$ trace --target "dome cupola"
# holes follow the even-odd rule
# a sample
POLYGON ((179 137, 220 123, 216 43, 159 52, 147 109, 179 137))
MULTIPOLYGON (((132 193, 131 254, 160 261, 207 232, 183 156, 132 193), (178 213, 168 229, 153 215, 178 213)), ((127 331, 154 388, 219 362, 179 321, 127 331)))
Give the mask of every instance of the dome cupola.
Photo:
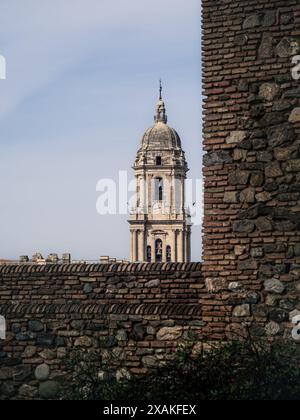
POLYGON ((181 146, 181 141, 179 136, 175 129, 172 128, 167 124, 168 120, 166 112, 166 107, 162 97, 162 85, 160 80, 159 102, 157 103, 156 114, 154 118, 155 124, 151 128, 147 129, 143 136, 140 149, 138 151, 135 165, 137 166, 147 164, 153 164, 156 155, 162 154, 165 158, 164 160, 167 164, 172 165, 187 166, 184 153, 181 146))

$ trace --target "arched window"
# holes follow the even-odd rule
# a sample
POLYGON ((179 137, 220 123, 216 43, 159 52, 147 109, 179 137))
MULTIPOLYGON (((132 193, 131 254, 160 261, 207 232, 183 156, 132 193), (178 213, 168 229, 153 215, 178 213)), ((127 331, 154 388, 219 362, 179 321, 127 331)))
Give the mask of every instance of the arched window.
POLYGON ((156 159, 156 164, 157 166, 161 166, 162 164, 162 160, 161 156, 157 156, 156 159))
POLYGON ((161 178, 156 178, 155 181, 155 201, 163 201, 163 179, 161 178))
POLYGON ((152 251, 151 246, 147 246, 147 262, 149 262, 149 264, 152 260, 152 251))
POLYGON ((162 245, 162 241, 161 239, 157 239, 155 242, 155 256, 156 262, 162 262, 162 249, 163 251, 162 245))
POLYGON ((166 259, 169 264, 171 261, 171 246, 167 246, 166 249, 166 259))

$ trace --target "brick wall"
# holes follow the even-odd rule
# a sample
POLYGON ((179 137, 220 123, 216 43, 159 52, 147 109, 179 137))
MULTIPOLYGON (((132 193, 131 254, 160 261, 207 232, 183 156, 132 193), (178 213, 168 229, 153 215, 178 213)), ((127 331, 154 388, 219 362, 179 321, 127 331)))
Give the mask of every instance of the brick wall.
POLYGON ((58 380, 65 370, 64 358, 72 348, 86 348, 99 350, 106 358, 114 356, 113 362, 119 375, 140 374, 172 357, 176 345, 193 337, 201 343, 206 324, 202 319, 202 310, 201 299, 206 293, 199 263, 191 264, 143 264, 89 265, 80 264, 39 266, 35 265, 0 266, 0 314, 5 316, 7 324, 7 336, 5 341, 0 341, 0 398, 50 398, 55 394, 58 380))
POLYGON ((300 287, 300 82, 292 78, 292 57, 300 53, 300 0, 203 0, 203 31, 204 87, 206 98, 204 108, 204 146, 207 153, 204 159, 205 191, 204 252, 203 275, 216 288, 215 293, 231 312, 227 314, 228 328, 238 326, 241 319, 259 335, 275 336, 284 335, 290 339, 291 320, 300 313, 299 293, 300 287), (216 289, 227 290, 235 290, 235 296, 222 295, 216 289), (248 297, 243 300, 243 293, 238 293, 239 288, 247 291, 248 297))

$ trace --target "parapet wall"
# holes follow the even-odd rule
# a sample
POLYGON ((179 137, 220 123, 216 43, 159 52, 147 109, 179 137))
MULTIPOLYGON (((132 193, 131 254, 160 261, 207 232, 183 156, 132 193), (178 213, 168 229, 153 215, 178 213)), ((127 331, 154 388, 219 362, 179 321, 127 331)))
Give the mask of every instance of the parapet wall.
POLYGON ((140 374, 170 358, 173 354, 177 345, 193 336, 200 343, 208 323, 202 321, 203 300, 206 294, 200 263, 191 264, 140 264, 90 265, 81 264, 65 265, 34 265, 0 266, 0 314, 6 318, 7 328, 6 340, 0 342, 0 381, 2 398, 25 398, 52 397, 56 389, 57 381, 64 371, 64 357, 74 348, 98 349, 106 358, 114 356, 112 363, 116 365, 119 375, 140 374))
POLYGON ((51 398, 55 396, 60 378, 65 375, 65 358, 74 348, 93 349, 101 353, 105 361, 114 366, 118 376, 141 374, 171 359, 177 346, 182 343, 189 344, 195 353, 207 343, 229 339, 243 333, 247 326, 253 335, 268 338, 285 337, 286 341, 292 341, 292 316, 296 316, 295 307, 299 307, 299 297, 300 283, 299 279, 285 289, 278 283, 270 283, 268 291, 257 281, 228 282, 221 278, 207 277, 204 281, 201 263, 173 264, 137 264, 91 265, 82 264, 60 265, 32 265, 0 266, 0 315, 5 316, 7 329, 6 340, 0 340, 0 399, 20 399, 51 398))
POLYGON ((177 346, 182 343, 190 345, 193 352, 200 350, 207 343, 229 339, 245 332, 245 327, 249 328, 253 335, 268 338, 285 337, 286 341, 292 341, 292 317, 296 315, 294 307, 299 307, 299 279, 286 288, 280 283, 269 282, 267 291, 263 283, 250 281, 228 282, 221 278, 203 277, 201 263, 173 264, 138 264, 90 265, 82 264, 60 265, 9 265, 0 267, 0 314, 6 318, 7 331, 5 340, 0 340, 0 399, 20 399, 51 398, 55 396, 60 378, 65 375, 65 359, 74 348, 93 349, 101 353, 105 361, 115 367, 118 377, 145 373, 149 370, 171 359, 177 346))

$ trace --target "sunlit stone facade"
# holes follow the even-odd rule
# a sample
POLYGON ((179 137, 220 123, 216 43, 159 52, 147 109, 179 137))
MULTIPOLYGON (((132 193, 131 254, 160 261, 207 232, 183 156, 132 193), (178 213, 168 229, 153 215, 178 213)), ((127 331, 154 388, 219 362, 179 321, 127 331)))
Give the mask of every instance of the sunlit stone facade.
POLYGON ((185 181, 188 170, 185 154, 181 146, 181 141, 176 131, 167 125, 167 118, 165 104, 162 98, 162 89, 160 89, 160 97, 155 118, 155 125, 145 133, 133 168, 135 172, 136 182, 136 202, 129 219, 131 236, 131 262, 189 262, 191 258, 191 222, 189 211, 185 206, 185 181))

